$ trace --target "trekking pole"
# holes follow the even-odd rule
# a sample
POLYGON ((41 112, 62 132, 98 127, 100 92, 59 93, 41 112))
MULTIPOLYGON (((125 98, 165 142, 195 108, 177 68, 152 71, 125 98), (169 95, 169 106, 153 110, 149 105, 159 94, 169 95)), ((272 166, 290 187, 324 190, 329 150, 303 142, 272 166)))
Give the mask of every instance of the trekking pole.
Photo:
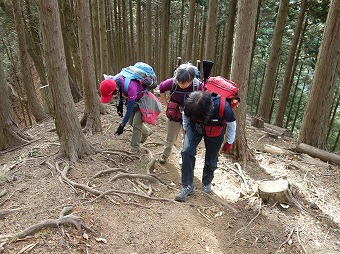
POLYGON ((214 64, 215 63, 209 60, 203 60, 203 82, 205 83, 208 78, 210 77, 212 68, 214 64))
MULTIPOLYGON (((197 60, 197 64, 196 64, 199 74, 200 76, 201 69, 201 61, 199 60, 197 60)), ((199 79, 201 78, 199 77, 201 76, 197 77, 199 79)))
POLYGON ((180 66, 182 61, 181 57, 177 57, 177 67, 179 67, 180 66))

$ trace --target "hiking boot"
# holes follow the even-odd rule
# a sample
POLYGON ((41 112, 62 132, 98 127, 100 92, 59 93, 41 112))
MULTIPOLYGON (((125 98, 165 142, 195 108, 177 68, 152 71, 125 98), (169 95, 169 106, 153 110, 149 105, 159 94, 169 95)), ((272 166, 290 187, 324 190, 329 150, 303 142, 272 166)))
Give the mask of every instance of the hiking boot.
POLYGON ((162 155, 159 161, 160 164, 165 164, 167 160, 167 158, 166 158, 162 155))
POLYGON ((175 199, 177 201, 184 201, 186 197, 192 194, 194 190, 194 185, 193 184, 189 185, 184 187, 184 185, 176 196, 175 199))
POLYGON ((152 131, 148 132, 150 133, 142 134, 141 139, 141 143, 145 143, 145 142, 149 136, 154 132, 152 131))
POLYGON ((211 185, 212 184, 207 184, 209 185, 202 185, 202 191, 206 193, 211 193, 212 192, 211 185))

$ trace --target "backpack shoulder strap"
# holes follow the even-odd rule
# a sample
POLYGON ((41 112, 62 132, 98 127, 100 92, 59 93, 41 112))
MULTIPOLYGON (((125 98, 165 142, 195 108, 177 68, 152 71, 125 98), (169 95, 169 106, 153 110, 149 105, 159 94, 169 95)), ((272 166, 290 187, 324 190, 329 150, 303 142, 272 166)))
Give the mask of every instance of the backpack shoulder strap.
POLYGON ((194 78, 193 83, 193 91, 197 91, 198 90, 199 80, 196 78, 194 78))
POLYGON ((219 107, 219 115, 221 119, 223 119, 224 111, 226 100, 226 98, 222 96, 220 96, 219 107))
POLYGON ((174 78, 171 90, 170 91, 170 96, 174 93, 177 87, 178 83, 177 79, 174 78))
POLYGON ((128 93, 128 89, 131 79, 132 78, 125 77, 124 84, 124 89, 125 93, 128 93))

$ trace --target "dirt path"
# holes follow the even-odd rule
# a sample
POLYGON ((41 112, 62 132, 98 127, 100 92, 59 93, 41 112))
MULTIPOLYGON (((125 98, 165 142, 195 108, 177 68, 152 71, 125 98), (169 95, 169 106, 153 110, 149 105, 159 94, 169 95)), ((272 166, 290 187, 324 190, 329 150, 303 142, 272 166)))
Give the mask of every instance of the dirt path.
MULTIPOLYGON (((90 137, 91 142, 99 150, 120 149, 120 153, 112 153, 102 152, 71 165, 68 178, 77 183, 87 185, 93 189, 104 191, 111 189, 136 193, 169 200, 153 200, 129 194, 118 193, 97 199, 93 194, 66 184, 60 177, 60 173, 46 165, 46 161, 53 165, 61 159, 56 157, 59 145, 52 121, 37 125, 27 131, 40 140, 14 151, 0 155, 0 191, 7 190, 8 194, 0 198, 0 209, 23 208, 0 219, 0 235, 15 233, 46 219, 57 219, 62 209, 67 206, 73 207, 73 214, 81 219, 82 223, 93 230, 80 233, 71 225, 42 229, 31 236, 17 242, 0 244, 3 253, 17 253, 27 247, 30 253, 203 253, 313 253, 319 250, 329 249, 340 251, 340 212, 339 167, 322 163, 314 164, 304 162, 299 154, 292 153, 283 157, 262 152, 263 144, 269 144, 288 149, 295 145, 293 139, 268 136, 266 132, 249 126, 247 133, 248 142, 257 159, 257 163, 249 163, 243 171, 251 191, 246 194, 244 180, 230 168, 236 167, 231 157, 221 156, 213 185, 213 193, 211 198, 200 191, 204 149, 200 145, 196 162, 195 183, 197 190, 184 204, 172 201, 180 185, 179 152, 182 146, 179 139, 169 162, 163 165, 156 162, 152 172, 162 183, 152 182, 142 179, 123 178, 109 182, 119 172, 110 172, 91 180, 96 173, 109 168, 121 168, 130 173, 146 174, 145 169, 150 159, 146 152, 135 156, 127 154, 131 128, 118 138, 112 135, 119 122, 119 118, 112 114, 102 116, 104 132, 90 137), (297 188, 296 197, 307 213, 293 205, 285 209, 279 205, 264 205, 256 195, 257 184, 262 180, 285 178, 297 188)), ((152 153, 155 158, 159 158, 164 137, 165 118, 163 114, 157 125, 152 127, 154 133, 145 145, 152 153)), ((62 169, 68 162, 62 162, 62 169)))

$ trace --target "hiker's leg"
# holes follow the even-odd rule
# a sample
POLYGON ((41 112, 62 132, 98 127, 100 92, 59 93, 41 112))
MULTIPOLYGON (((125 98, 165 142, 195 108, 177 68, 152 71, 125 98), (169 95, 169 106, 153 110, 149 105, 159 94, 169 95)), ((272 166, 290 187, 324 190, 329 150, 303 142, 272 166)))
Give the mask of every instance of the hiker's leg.
POLYGON ((165 159, 166 159, 170 156, 172 148, 178 137, 178 135, 182 128, 181 122, 177 122, 171 121, 167 118, 166 125, 166 132, 167 134, 164 146, 162 157, 165 159))
POLYGON ((139 149, 141 140, 142 130, 143 126, 142 115, 140 111, 138 110, 132 114, 129 120, 129 122, 133 128, 131 142, 131 147, 134 149, 139 149))
POLYGON ((203 170, 202 179, 202 184, 205 186, 209 185, 212 181, 214 177, 214 171, 216 170, 218 161, 219 151, 223 142, 224 138, 225 130, 225 126, 221 134, 217 137, 210 137, 204 136, 204 141, 206 149, 205 156, 205 162, 203 170))

